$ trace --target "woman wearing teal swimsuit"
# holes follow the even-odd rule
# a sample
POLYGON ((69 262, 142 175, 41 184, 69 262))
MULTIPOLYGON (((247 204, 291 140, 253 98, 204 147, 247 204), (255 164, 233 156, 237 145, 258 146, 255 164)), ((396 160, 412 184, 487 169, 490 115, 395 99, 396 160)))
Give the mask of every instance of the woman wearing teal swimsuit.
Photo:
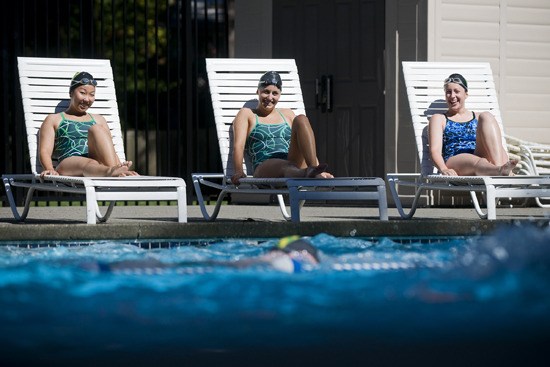
POLYGON ((233 184, 238 184, 240 179, 246 176, 241 168, 245 149, 251 157, 254 168, 254 177, 265 178, 294 177, 307 177, 330 178, 334 177, 326 171, 327 165, 319 163, 316 153, 315 137, 308 118, 304 115, 295 116, 294 112, 289 109, 276 109, 280 97, 282 88, 282 81, 280 75, 272 70, 264 74, 259 81, 257 92, 258 96, 258 104, 255 109, 243 108, 239 111, 233 122, 234 142, 233 160, 236 171, 232 178, 233 184))
POLYGON ((502 138, 499 126, 494 116, 489 112, 472 112, 466 109, 465 101, 468 96, 468 85, 466 79, 461 74, 451 74, 444 82, 445 97, 448 108, 446 114, 436 114, 431 117, 429 124, 429 137, 430 151, 433 163, 443 175, 459 176, 504 176, 513 175, 512 171, 517 164, 518 160, 510 160, 502 144, 502 138))
POLYGON ((92 75, 86 72, 79 72, 72 78, 69 90, 70 104, 64 112, 48 115, 42 124, 40 130, 40 147, 39 151, 40 159, 43 169, 41 176, 49 175, 86 176, 100 177, 107 176, 122 176, 139 175, 130 169, 132 161, 121 162, 116 153, 112 141, 112 137, 104 116, 89 114, 87 111, 94 101, 97 82, 92 75), (52 159, 53 154, 60 160, 58 166, 54 169, 52 159))

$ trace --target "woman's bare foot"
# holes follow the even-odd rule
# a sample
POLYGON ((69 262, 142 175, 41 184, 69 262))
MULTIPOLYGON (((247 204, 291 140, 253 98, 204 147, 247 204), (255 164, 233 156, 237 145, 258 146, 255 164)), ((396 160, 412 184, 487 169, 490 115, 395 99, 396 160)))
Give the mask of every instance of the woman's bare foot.
POLYGON ((120 164, 120 167, 127 167, 128 169, 127 171, 123 172, 124 173, 120 176, 138 176, 140 175, 136 172, 132 170, 129 170, 129 169, 133 164, 133 162, 131 161, 125 161, 120 164))
POLYGON ((331 173, 327 172, 323 172, 318 175, 314 177, 318 178, 334 178, 334 177, 331 173))
POLYGON ((329 166, 325 163, 312 167, 308 167, 306 170, 306 176, 304 177, 311 178, 333 178, 333 177, 330 173, 326 172, 327 167, 329 166))
POLYGON ((510 160, 499 168, 499 172, 501 176, 513 176, 513 170, 519 162, 520 161, 513 159, 515 160, 510 160))
POLYGON ((130 168, 132 166, 133 162, 131 161, 125 161, 121 162, 118 166, 118 167, 127 166, 125 167, 130 168))
MULTIPOLYGON (((124 162, 123 164, 111 167, 107 176, 116 177, 136 176, 140 175, 134 171, 130 171, 129 169, 129 165, 124 164, 128 162, 124 162)), ((130 164, 131 166, 131 161, 130 164)))

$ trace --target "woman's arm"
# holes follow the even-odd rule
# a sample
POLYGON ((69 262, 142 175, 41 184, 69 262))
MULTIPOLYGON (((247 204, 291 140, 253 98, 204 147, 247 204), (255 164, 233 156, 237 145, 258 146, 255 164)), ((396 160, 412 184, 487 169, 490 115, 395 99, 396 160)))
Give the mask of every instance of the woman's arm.
POLYGON ((42 177, 45 175, 58 175, 53 166, 52 157, 55 141, 55 127, 56 115, 50 113, 46 118, 42 124, 40 129, 39 142, 39 158, 44 171, 40 173, 42 177))
POLYGON ((429 144, 430 154, 433 162, 435 166, 442 174, 447 175, 457 175, 455 171, 447 167, 444 160, 442 155, 443 141, 443 134, 446 121, 445 116, 440 114, 436 114, 431 117, 428 125, 429 131, 429 144))
POLYGON ((235 171, 231 179, 234 184, 239 184, 240 178, 246 177, 243 171, 243 165, 244 151, 249 125, 249 118, 252 110, 243 108, 238 113, 233 122, 233 161, 235 171))

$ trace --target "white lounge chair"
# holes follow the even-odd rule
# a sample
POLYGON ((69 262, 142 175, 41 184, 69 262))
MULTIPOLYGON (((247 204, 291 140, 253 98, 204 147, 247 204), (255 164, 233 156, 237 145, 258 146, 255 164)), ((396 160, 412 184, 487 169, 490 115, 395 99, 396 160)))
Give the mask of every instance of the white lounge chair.
POLYGON ((61 192, 86 195, 87 209, 87 224, 96 224, 96 217, 101 223, 108 219, 116 201, 177 201, 178 222, 187 222, 186 185, 184 179, 173 177, 140 176, 122 177, 94 177, 48 176, 41 178, 39 174, 42 170, 38 157, 38 140, 40 127, 47 114, 62 111, 68 106, 70 80, 77 71, 88 71, 98 80, 97 98, 90 111, 104 116, 108 122, 117 154, 123 162, 125 157, 112 70, 109 60, 56 58, 36 58, 18 57, 18 64, 29 151, 31 174, 4 174, 2 177, 9 202, 15 219, 21 221, 26 219, 32 200, 34 191, 42 191, 61 192), (15 187, 28 188, 23 212, 19 213, 13 193, 15 187), (98 201, 110 201, 110 205, 102 215, 99 209, 98 201))
MULTIPOLYGON (((272 179, 244 178, 239 186, 232 185, 230 178, 234 172, 232 156, 232 121, 241 107, 246 106, 254 108, 258 102, 256 92, 258 80, 265 71, 274 70, 280 73, 283 81, 283 93, 279 102, 279 107, 292 109, 298 114, 305 113, 304 105, 296 63, 293 59, 206 59, 206 63, 223 169, 223 173, 194 173, 192 177, 199 204, 204 218, 208 220, 215 220, 226 195, 231 193, 248 194, 278 194, 279 204, 284 218, 296 222, 300 221, 300 209, 304 200, 374 200, 378 202, 380 219, 388 220, 385 183, 383 179, 370 177, 322 179, 307 178, 301 179, 278 178, 272 179), (212 214, 208 214, 201 188, 201 184, 220 191, 212 214), (283 195, 289 195, 291 214, 287 212, 283 195)), ((248 156, 243 163, 244 172, 252 173, 248 156)))
MULTIPOLYGON (((444 112, 447 107, 444 99, 443 86, 444 79, 453 73, 459 73, 465 76, 469 86, 467 106, 470 110, 493 112, 502 130, 502 121, 494 84, 490 63, 446 62, 403 62, 403 70, 421 167, 421 173, 408 174, 396 173, 387 173, 390 190, 397 208, 402 218, 412 218, 416 210, 421 193, 426 190, 441 190, 469 192, 477 213, 481 218, 496 219, 496 202, 498 198, 523 198, 548 196, 550 192, 550 178, 533 175, 528 163, 521 161, 519 167, 520 175, 509 177, 468 176, 452 177, 437 174, 430 157, 427 136, 428 119, 435 113, 444 112), (414 187, 415 193, 411 209, 408 213, 404 211, 398 191, 398 186, 414 187), (487 212, 482 212, 476 192, 484 193, 486 197, 487 212)), ((503 146, 508 147, 503 133, 503 146)))
MULTIPOLYGON (((513 137, 507 136, 507 141, 510 142, 519 148, 517 153, 525 163, 527 167, 528 174, 539 176, 550 176, 550 146, 546 145, 523 140, 513 137)), ((548 203, 549 197, 536 197, 535 201, 538 206, 544 208, 550 208, 550 203, 548 203)))

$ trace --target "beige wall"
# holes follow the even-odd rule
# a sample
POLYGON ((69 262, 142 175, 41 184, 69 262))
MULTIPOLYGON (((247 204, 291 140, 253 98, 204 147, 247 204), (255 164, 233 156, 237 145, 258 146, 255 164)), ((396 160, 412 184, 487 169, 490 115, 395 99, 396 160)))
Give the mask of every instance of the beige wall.
POLYGON ((433 61, 487 61, 491 63, 499 98, 505 133, 522 139, 546 143, 550 143, 550 60, 550 0, 431 0, 428 9, 428 60, 433 61))
POLYGON ((485 61, 491 63, 499 98, 505 133, 522 139, 550 144, 550 87, 550 0, 386 0, 386 172, 418 172, 417 155, 413 137, 408 103, 403 83, 401 61, 485 61))

